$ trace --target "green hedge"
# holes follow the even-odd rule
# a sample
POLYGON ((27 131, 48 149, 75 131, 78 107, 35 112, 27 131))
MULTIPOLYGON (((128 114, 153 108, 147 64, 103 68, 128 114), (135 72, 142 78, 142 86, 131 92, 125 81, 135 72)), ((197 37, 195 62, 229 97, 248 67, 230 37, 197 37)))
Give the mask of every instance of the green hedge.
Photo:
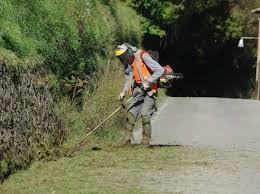
POLYGON ((0 122, 0 181, 17 169, 26 167, 32 161, 36 159, 51 158, 56 155, 64 140, 65 132, 62 128, 58 118, 55 113, 55 109, 53 99, 47 87, 41 79, 41 76, 35 72, 27 70, 7 70, 4 64, 0 64, 0 122))

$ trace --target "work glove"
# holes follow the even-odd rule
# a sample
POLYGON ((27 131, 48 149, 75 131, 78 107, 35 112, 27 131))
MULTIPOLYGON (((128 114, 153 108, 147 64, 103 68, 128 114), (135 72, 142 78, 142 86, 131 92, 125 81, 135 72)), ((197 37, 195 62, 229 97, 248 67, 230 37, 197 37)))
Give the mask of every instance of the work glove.
POLYGON ((166 77, 162 77, 161 79, 160 77, 160 83, 165 84, 167 83, 167 81, 166 77))
POLYGON ((118 97, 119 100, 122 101, 126 95, 125 92, 121 92, 119 96, 118 97))
POLYGON ((150 82, 147 80, 145 80, 143 84, 143 90, 146 91, 150 90, 150 82))

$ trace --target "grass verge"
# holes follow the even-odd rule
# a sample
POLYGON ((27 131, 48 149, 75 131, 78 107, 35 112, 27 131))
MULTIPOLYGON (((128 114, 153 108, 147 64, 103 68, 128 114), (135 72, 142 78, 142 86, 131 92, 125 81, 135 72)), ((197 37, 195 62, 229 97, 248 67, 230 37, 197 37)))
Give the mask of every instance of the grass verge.
POLYGON ((144 146, 129 146, 120 148, 107 146, 106 144, 91 144, 86 149, 76 156, 71 158, 63 158, 57 161, 49 162, 36 162, 26 171, 22 171, 15 174, 2 185, 1 184, 0 193, 38 193, 36 194, 45 193, 121 193, 160 193, 160 181, 166 181, 163 174, 171 172, 175 172, 182 167, 195 165, 204 166, 209 164, 202 160, 200 152, 194 152, 193 148, 173 147, 158 147, 148 148, 144 146), (97 146, 102 149, 94 152, 91 148, 97 146))

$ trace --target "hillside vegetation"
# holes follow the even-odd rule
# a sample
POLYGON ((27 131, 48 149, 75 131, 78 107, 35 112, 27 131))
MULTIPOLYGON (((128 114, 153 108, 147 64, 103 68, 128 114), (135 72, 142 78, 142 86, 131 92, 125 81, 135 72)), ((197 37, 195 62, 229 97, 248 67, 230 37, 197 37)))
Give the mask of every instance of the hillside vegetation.
MULTIPOLYGON (((0 60, 1 70, 0 89, 1 93, 0 148, 0 179, 2 179, 17 169, 27 167, 33 160, 44 159, 52 159, 61 154, 60 149, 65 141, 67 147, 72 146, 77 138, 100 121, 118 105, 115 98, 120 90, 122 78, 121 68, 114 59, 113 50, 118 42, 127 41, 140 45, 142 34, 139 18, 133 9, 123 2, 115 0, 110 1, 100 0, 73 0, 69 1, 59 0, 46 0, 42 1, 34 0, 27 1, 13 0, 2 0, 0 4, 0 60)), ((109 126, 116 122, 112 120, 109 126)))

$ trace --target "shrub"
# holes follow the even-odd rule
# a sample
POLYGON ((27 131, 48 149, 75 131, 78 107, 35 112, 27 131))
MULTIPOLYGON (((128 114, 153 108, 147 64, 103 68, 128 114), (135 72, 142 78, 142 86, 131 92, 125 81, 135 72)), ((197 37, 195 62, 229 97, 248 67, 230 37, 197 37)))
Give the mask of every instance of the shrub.
POLYGON ((0 78, 0 157, 0 180, 14 171, 18 168, 24 168, 33 160, 38 159, 49 158, 56 152, 55 148, 59 148, 63 142, 64 132, 58 122, 57 116, 54 111, 54 102, 46 86, 39 83, 39 78, 40 76, 30 71, 7 70, 3 64, 0 64, 1 73, 0 78))

